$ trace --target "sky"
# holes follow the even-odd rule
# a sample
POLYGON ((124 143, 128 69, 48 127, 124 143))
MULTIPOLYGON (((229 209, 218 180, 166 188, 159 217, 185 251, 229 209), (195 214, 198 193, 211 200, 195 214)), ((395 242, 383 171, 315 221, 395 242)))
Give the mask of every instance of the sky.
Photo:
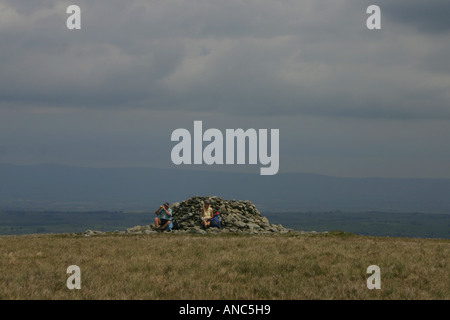
POLYGON ((326 0, 287 1, 283 0, 85 0, 0 0, 0 163, 27 165, 48 163, 95 167, 142 167, 237 171, 259 173, 260 165, 173 165, 170 152, 176 143, 170 140, 173 130, 184 128, 192 132, 195 119, 203 122, 203 128, 234 129, 280 129, 279 172, 304 172, 346 177, 450 178, 450 2, 446 0, 398 0, 394 1, 326 0), (367 7, 374 4, 381 8, 381 30, 369 30, 366 25, 367 7), (68 5, 77 4, 81 10, 81 30, 69 30, 66 26, 68 5))

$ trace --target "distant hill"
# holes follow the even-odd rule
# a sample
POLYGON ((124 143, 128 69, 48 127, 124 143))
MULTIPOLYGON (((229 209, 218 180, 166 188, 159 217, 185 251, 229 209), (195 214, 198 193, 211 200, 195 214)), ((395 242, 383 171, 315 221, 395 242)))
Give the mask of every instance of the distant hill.
POLYGON ((450 179, 404 179, 382 178, 344 178, 302 173, 282 173, 272 176, 261 176, 257 174, 216 172, 212 171, 196 171, 176 169, 128 168, 87 168, 53 165, 20 166, 3 164, 0 167, 0 208, 90 210, 146 210, 164 201, 178 202, 196 195, 217 195, 224 199, 250 200, 262 211, 315 211, 338 210, 356 211, 377 210, 392 212, 413 212, 450 213, 450 179))

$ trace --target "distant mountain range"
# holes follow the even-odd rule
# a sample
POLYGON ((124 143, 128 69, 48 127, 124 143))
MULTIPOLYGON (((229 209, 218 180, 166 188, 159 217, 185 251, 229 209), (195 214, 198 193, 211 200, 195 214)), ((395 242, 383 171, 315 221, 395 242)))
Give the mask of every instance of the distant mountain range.
POLYGON ((392 212, 450 213, 450 179, 405 179, 383 178, 346 178, 300 173, 282 173, 272 176, 263 176, 256 174, 207 171, 194 171, 177 169, 127 168, 90 168, 53 165, 19 166, 6 164, 0 164, 0 209, 93 210, 148 210, 165 201, 179 202, 195 195, 216 195, 226 200, 236 199, 252 201, 260 211, 332 211, 336 210, 357 211, 374 210, 392 212))

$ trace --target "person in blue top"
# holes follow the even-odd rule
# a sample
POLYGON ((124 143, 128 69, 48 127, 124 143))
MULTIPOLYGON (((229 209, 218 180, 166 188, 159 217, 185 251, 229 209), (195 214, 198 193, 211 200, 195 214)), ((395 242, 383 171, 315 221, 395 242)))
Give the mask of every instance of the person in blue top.
POLYGON ((154 220, 156 229, 162 231, 166 230, 167 231, 171 231, 172 221, 172 209, 169 208, 169 203, 165 201, 164 205, 159 207, 155 212, 156 216, 154 220))

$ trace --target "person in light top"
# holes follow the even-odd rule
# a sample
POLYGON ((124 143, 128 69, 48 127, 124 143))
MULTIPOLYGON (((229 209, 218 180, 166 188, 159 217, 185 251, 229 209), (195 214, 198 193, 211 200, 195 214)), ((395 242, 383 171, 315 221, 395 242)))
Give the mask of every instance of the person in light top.
POLYGON ((201 222, 203 228, 205 229, 209 227, 210 225, 210 221, 213 216, 213 211, 208 200, 206 200, 202 209, 202 213, 201 222))

